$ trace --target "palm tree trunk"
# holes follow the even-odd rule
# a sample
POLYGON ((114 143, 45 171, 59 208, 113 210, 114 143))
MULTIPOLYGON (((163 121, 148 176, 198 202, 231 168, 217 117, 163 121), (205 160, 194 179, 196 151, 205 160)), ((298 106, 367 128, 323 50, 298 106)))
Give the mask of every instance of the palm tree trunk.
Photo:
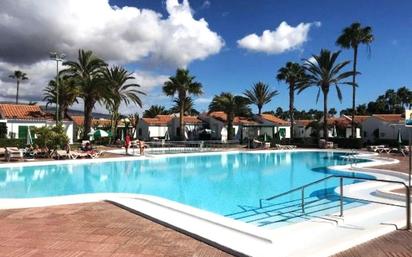
POLYGON ((262 107, 261 105, 258 105, 258 115, 260 116, 261 115, 261 111, 262 107))
POLYGON ((290 138, 291 142, 293 142, 294 136, 294 83, 290 83, 289 88, 289 106, 290 124, 290 138))
POLYGON ((356 85, 355 87, 356 79, 357 60, 358 46, 354 47, 354 53, 353 68, 353 72, 354 72, 352 81, 353 83, 352 87, 353 91, 352 102, 352 125, 351 123, 352 129, 352 138, 355 138, 356 136, 355 118, 356 110, 356 85))
POLYGON ((327 104, 328 97, 328 93, 327 91, 323 91, 324 103, 323 124, 323 135, 325 140, 327 141, 328 139, 328 123, 327 125, 328 119, 328 107, 327 109, 328 103, 327 104))
POLYGON ((232 136, 233 124, 233 115, 227 115, 228 118, 227 123, 228 121, 227 128, 227 138, 228 140, 232 140, 232 136))
POLYGON ((91 129, 92 121, 93 115, 92 117, 92 112, 94 107, 95 101, 91 99, 86 98, 84 102, 84 116, 85 114, 84 123, 84 130, 83 139, 86 140, 88 139, 88 133, 90 133, 91 129))
POLYGON ((66 112, 67 114, 67 108, 69 107, 64 106, 60 106, 59 111, 59 121, 63 121, 65 117, 66 112))
POLYGON ((180 130, 180 138, 183 142, 185 140, 184 129, 184 107, 183 100, 181 101, 182 103, 180 107, 179 124, 180 128, 179 132, 180 130))
POLYGON ((19 86, 20 82, 18 78, 17 82, 17 86, 16 99, 16 104, 18 104, 19 94, 19 86))

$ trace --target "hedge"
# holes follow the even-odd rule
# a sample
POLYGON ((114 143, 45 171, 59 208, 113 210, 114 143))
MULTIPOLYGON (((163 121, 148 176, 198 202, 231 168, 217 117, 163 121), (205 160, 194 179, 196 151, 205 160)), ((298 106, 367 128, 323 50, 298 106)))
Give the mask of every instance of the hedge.
POLYGON ((26 145, 27 140, 25 139, 16 139, 0 138, 0 147, 15 147, 24 148, 26 145))

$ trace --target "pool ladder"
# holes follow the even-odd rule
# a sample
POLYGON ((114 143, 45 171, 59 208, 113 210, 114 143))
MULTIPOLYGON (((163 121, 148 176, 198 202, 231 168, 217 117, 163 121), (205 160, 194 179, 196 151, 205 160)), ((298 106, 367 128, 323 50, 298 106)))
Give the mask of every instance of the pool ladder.
POLYGON ((305 212, 305 189, 311 186, 327 180, 334 179, 339 179, 339 188, 340 192, 339 199, 339 216, 343 218, 344 212, 343 204, 344 194, 343 188, 344 184, 344 179, 371 181, 390 183, 403 185, 406 189, 405 194, 406 198, 405 205, 400 205, 389 203, 375 201, 357 198, 350 198, 354 200, 358 200, 371 203, 375 203, 394 206, 406 208, 406 229, 410 231, 411 225, 411 207, 410 188, 404 182, 398 181, 389 180, 372 178, 363 177, 359 177, 340 175, 333 175, 326 177, 304 185, 285 192, 280 194, 275 195, 268 198, 259 200, 259 208, 264 208, 264 202, 273 200, 282 196, 288 195, 294 192, 301 191, 301 203, 300 205, 302 214, 306 213, 305 212))

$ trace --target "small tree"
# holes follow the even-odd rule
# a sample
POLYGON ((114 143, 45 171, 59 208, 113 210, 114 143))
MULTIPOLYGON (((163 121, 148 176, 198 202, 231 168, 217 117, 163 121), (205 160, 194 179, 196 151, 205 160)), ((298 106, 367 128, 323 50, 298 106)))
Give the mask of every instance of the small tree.
POLYGON ((38 143, 40 147, 46 147, 54 150, 59 148, 63 148, 69 141, 69 139, 65 133, 63 125, 59 124, 59 125, 52 127, 48 127, 46 126, 38 128, 34 128, 34 132, 37 138, 37 143, 38 143))

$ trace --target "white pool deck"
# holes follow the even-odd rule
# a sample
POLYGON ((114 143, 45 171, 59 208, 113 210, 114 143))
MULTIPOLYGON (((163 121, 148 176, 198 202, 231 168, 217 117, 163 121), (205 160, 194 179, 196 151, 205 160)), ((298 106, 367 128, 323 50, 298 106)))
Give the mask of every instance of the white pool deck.
MULTIPOLYGON (((248 256, 264 257, 275 256, 289 257, 300 256, 329 256, 404 226, 406 222, 406 208, 372 203, 358 207, 344 210, 344 216, 331 215, 327 216, 334 221, 317 218, 273 229, 268 229, 259 227, 209 212, 158 197, 146 195, 107 193, 109 194, 93 194, 27 199, 0 199, 0 209, 35 207, 74 203, 80 203, 107 200, 175 227, 194 235, 248 256)), ((401 205, 405 205, 405 197, 401 194, 390 192, 394 189, 401 188, 403 186, 386 183, 369 181, 344 186, 344 196, 401 205)), ((372 161, 358 164, 329 167, 333 169, 369 174, 381 179, 393 180, 407 182, 408 174, 386 170, 374 170, 371 166, 397 163, 396 159, 380 158, 376 155, 364 152, 357 155, 372 161)), ((45 165, 77 163, 83 162, 88 163, 153 158, 164 158, 164 156, 179 156, 179 154, 157 156, 114 158, 86 160, 74 160, 27 163, 20 163, 0 164, 0 168, 7 167, 19 167, 37 165, 45 165)), ((220 154, 215 152, 209 153, 199 153, 181 154, 185 156, 190 155, 220 154)), ((277 150, 262 150, 247 153, 277 152, 277 150)), ((294 151, 320 151, 318 150, 290 150, 294 151)), ((233 153, 237 151, 225 152, 226 153, 233 153)))

